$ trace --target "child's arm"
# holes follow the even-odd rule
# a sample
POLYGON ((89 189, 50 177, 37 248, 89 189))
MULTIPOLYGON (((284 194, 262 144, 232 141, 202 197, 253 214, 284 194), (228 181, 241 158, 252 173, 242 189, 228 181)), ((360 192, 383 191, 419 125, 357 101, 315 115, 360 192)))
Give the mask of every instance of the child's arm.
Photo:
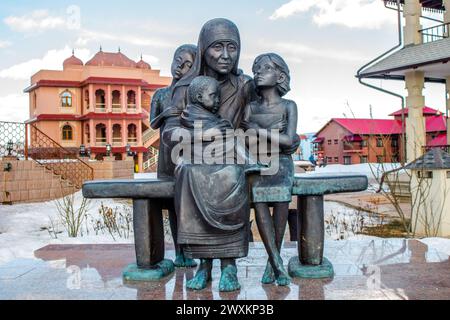
MULTIPOLYGON (((292 148, 295 143, 296 145, 295 136, 296 138, 297 116, 298 116, 297 111, 297 106, 295 102, 288 100, 283 101, 286 105, 286 123, 287 121, 286 133, 278 133, 279 147, 282 149, 287 149, 292 148)), ((260 138, 265 138, 269 140, 272 139, 270 130, 259 130, 258 133, 260 138)))
POLYGON ((161 91, 159 90, 157 91, 156 91, 152 99, 151 106, 150 123, 151 127, 155 130, 161 127, 164 122, 164 117, 162 117, 161 112, 161 107, 162 109, 160 98, 161 100, 161 91))

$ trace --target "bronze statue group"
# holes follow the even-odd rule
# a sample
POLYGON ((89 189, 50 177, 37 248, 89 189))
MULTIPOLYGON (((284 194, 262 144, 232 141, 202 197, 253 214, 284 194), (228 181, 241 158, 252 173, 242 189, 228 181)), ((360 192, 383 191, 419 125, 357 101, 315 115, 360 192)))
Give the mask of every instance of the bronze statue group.
MULTIPOLYGON (((253 66, 254 79, 244 74, 238 67, 241 45, 239 31, 233 22, 222 18, 209 21, 202 28, 197 45, 183 45, 176 50, 171 69, 173 81, 169 87, 157 91, 153 97, 151 111, 151 125, 153 129, 160 129, 160 149, 158 163, 158 179, 175 179, 175 200, 167 204, 171 229, 176 249, 175 267, 193 267, 197 265, 194 259, 201 259, 195 276, 187 282, 187 288, 194 290, 204 289, 211 280, 213 259, 221 259, 220 291, 234 291, 240 289, 235 259, 247 256, 249 248, 250 208, 254 206, 257 225, 269 257, 266 269, 261 280, 266 284, 276 283, 281 286, 290 285, 290 278, 284 267, 280 252, 287 223, 294 173, 292 155, 299 146, 297 131, 297 107, 295 102, 281 98, 290 90, 290 74, 288 66, 281 57, 273 53, 262 54, 255 59, 253 66), (198 163, 191 161, 199 151, 198 144, 200 139, 201 152, 212 147, 213 141, 200 138, 184 141, 177 141, 178 131, 183 130, 194 136, 200 121, 202 133, 212 129, 224 137, 237 129, 243 129, 259 143, 264 140, 277 146, 269 151, 278 158, 278 167, 273 174, 262 174, 271 164, 262 165, 258 157, 258 165, 245 165, 224 161, 198 163), (182 152, 174 159, 173 152, 176 145, 181 143, 188 147, 189 152, 182 152), (269 210, 273 206, 273 215, 269 210)), ((227 157, 227 146, 221 151, 215 148, 214 160, 227 157)), ((231 148, 240 148, 234 144, 231 148)))

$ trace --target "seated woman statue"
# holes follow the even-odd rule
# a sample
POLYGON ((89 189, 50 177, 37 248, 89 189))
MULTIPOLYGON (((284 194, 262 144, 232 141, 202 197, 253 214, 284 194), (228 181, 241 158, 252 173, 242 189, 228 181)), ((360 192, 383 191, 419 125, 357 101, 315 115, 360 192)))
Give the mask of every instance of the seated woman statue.
MULTIPOLYGON (((279 157, 278 170, 271 170, 275 174, 253 176, 250 181, 258 228, 268 254, 270 258, 261 282, 268 284, 276 281, 278 285, 284 286, 290 284, 290 278, 284 267, 280 252, 288 217, 288 212, 294 176, 294 168, 292 155, 298 147, 296 130, 297 126, 297 107, 295 102, 281 98, 290 90, 290 76, 288 67, 284 60, 276 54, 271 53, 258 56, 255 60, 253 65, 254 79, 259 99, 249 104, 246 108, 242 125, 248 132, 252 132, 258 138, 258 146, 262 146, 262 140, 272 146, 270 150, 272 160, 277 153, 279 157), (270 213, 269 206, 273 206, 273 218, 270 213), (279 148, 273 148, 274 144, 279 148)), ((259 149, 258 160, 263 163, 260 152, 268 151, 259 149)))
MULTIPOLYGON (((152 129, 159 129, 161 138, 166 131, 173 127, 178 125, 177 120, 174 116, 171 107, 171 100, 173 89, 176 83, 190 70, 194 63, 196 55, 197 49, 196 45, 186 44, 176 49, 171 67, 171 71, 173 79, 172 84, 168 87, 157 90, 153 96, 151 108, 150 122, 152 129)), ((197 265, 195 261, 184 256, 181 248, 178 244, 177 237, 177 219, 173 201, 170 201, 167 206, 171 231, 176 251, 176 257, 174 263, 175 267, 194 267, 197 265)), ((171 146, 166 144, 162 141, 159 148, 157 175, 158 179, 174 179, 174 174, 175 165, 171 160, 171 146)))
POLYGON ((240 289, 235 258, 245 257, 248 253, 249 211, 248 187, 245 176, 251 166, 239 165, 235 159, 230 162, 227 156, 237 148, 234 144, 224 143, 235 138, 232 123, 216 114, 220 107, 220 94, 219 83, 211 77, 200 76, 193 79, 188 89, 188 104, 180 116, 181 128, 183 139, 180 143, 181 148, 179 162, 175 170, 175 206, 178 217, 178 243, 183 246, 184 253, 188 258, 201 259, 200 266, 194 278, 187 282, 187 288, 194 290, 204 289, 212 279, 211 274, 213 259, 221 259, 222 268, 219 288, 221 292, 234 291, 240 289), (211 140, 211 134, 215 139, 211 140), (208 157, 208 149, 211 153, 208 157))

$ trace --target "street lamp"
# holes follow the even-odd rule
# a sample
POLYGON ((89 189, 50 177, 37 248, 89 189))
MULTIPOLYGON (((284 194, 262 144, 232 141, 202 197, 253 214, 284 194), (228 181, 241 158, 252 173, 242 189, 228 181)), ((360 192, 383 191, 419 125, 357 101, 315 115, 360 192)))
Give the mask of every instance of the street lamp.
POLYGON ((127 155, 131 157, 131 156, 135 156, 136 154, 136 152, 132 151, 131 150, 131 146, 132 145, 128 144, 126 146, 126 151, 127 155))
POLYGON ((9 155, 10 157, 13 150, 14 144, 13 146, 13 141, 11 140, 9 140, 7 144, 8 157, 9 155))
POLYGON ((85 155, 86 157, 86 148, 84 144, 80 145, 80 150, 79 152, 80 156, 84 157, 85 155))
POLYGON ((108 158, 111 154, 111 146, 110 144, 106 144, 106 155, 108 158))

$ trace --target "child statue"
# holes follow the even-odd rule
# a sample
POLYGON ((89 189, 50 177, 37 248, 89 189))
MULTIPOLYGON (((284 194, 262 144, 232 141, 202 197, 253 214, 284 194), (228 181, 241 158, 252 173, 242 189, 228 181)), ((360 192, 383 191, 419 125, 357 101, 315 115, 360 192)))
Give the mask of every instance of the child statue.
MULTIPOLYGON (((152 98, 151 111, 151 128, 160 130, 160 145, 159 149, 157 175, 158 179, 174 179, 174 174, 175 164, 171 159, 171 150, 170 146, 163 143, 162 138, 165 131, 176 125, 174 123, 178 121, 179 115, 175 115, 171 106, 171 101, 173 89, 176 83, 190 70, 194 63, 196 55, 197 49, 196 45, 186 44, 176 49, 171 67, 171 71, 173 79, 172 84, 168 87, 157 90, 152 98)), ((171 231, 174 242, 176 253, 176 258, 173 264, 177 267, 194 267, 197 265, 195 261, 184 257, 182 250, 178 244, 177 239, 177 219, 173 202, 167 204, 171 231)))
POLYGON ((183 247, 184 252, 187 257, 195 259, 202 259, 195 277, 187 282, 187 288, 193 290, 201 290, 207 287, 212 278, 211 272, 213 264, 213 259, 220 259, 222 268, 219 289, 222 293, 239 290, 240 286, 237 276, 237 270, 235 259, 247 256, 249 244, 249 205, 247 180, 245 175, 249 172, 244 165, 240 165, 235 161, 230 162, 225 160, 231 149, 237 148, 232 144, 225 143, 217 145, 218 140, 234 139, 234 132, 232 124, 229 120, 222 118, 217 114, 220 106, 220 95, 219 84, 213 77, 200 76, 193 79, 187 91, 188 97, 188 104, 180 116, 181 127, 185 132, 181 143, 183 151, 178 165, 175 170, 175 205, 178 217, 178 241, 183 247), (215 162, 207 161, 203 157, 201 162, 194 160, 198 156, 202 156, 215 142, 214 155, 215 162), (207 132, 215 132, 213 141, 207 132))
POLYGON ((265 272, 261 283, 268 284, 276 282, 281 286, 290 285, 290 278, 284 267, 280 252, 288 217, 288 212, 294 176, 294 168, 292 156, 298 146, 296 133, 297 123, 297 107, 295 102, 281 98, 290 90, 290 74, 288 66, 279 55, 271 53, 258 56, 255 60, 253 66, 254 80, 259 99, 249 104, 246 109, 242 126, 248 132, 252 131, 257 137, 259 147, 262 139, 270 144, 274 145, 273 139, 278 139, 278 149, 269 148, 272 159, 275 153, 279 153, 279 169, 275 174, 254 176, 251 180, 253 202, 255 208, 257 225, 269 257, 265 272), (273 206, 273 217, 272 217, 268 206, 273 206), (277 130, 277 134, 272 136, 273 130, 277 130), (262 193, 254 190, 264 190, 262 193))

